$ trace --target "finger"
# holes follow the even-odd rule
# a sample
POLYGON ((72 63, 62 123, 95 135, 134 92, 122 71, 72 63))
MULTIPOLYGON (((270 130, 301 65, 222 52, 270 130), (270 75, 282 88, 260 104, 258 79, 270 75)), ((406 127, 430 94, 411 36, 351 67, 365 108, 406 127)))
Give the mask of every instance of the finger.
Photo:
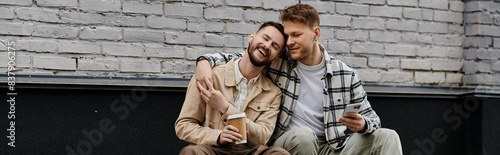
POLYGON ((227 128, 225 129, 231 130, 235 132, 239 132, 239 130, 235 127, 232 125, 228 125, 224 127, 227 128))
POLYGON ((196 82, 196 86, 199 92, 201 93, 201 92, 203 88, 201 84, 200 85, 200 81, 197 80, 196 82))
POLYGON ((209 91, 210 90, 214 90, 212 83, 211 83, 207 77, 204 77, 204 81, 209 91))
POLYGON ((197 87, 200 87, 201 91, 199 92, 207 93, 207 89, 204 84, 203 84, 199 82, 197 82, 197 87))
POLYGON ((345 114, 349 117, 350 117, 354 119, 358 119, 360 115, 360 114, 353 112, 348 112, 345 114))
POLYGON ((223 144, 230 143, 234 143, 234 141, 228 138, 224 137, 225 138, 221 138, 221 143, 223 144))
POLYGON ((233 141, 241 141, 241 138, 237 137, 237 135, 234 135, 234 132, 230 131, 226 134, 226 138, 227 138, 233 141))
POLYGON ((235 141, 241 141, 242 135, 237 132, 231 131, 227 132, 229 133, 228 137, 235 141))

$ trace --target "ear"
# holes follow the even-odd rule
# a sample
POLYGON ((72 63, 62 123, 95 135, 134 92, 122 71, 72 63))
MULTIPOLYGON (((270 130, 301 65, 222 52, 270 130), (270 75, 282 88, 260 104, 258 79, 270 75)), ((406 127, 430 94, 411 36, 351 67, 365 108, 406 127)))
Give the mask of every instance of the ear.
POLYGON ((248 41, 249 43, 252 42, 252 41, 256 34, 254 33, 250 34, 250 36, 248 37, 248 41))
POLYGON ((315 38, 313 38, 317 41, 319 39, 320 35, 320 28, 318 27, 314 27, 313 30, 315 34, 315 38))

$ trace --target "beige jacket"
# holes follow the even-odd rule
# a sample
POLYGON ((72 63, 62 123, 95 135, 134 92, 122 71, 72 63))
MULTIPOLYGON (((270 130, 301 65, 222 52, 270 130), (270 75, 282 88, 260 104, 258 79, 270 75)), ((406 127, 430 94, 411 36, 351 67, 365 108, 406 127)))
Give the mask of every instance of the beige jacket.
MULTIPOLYGON (((234 106, 234 102, 238 94, 235 80, 234 61, 239 58, 235 58, 226 64, 218 66, 213 68, 213 78, 214 88, 222 93, 231 104, 224 116, 216 109, 209 106, 203 101, 196 87, 195 77, 192 78, 188 86, 185 100, 179 116, 175 124, 176 135, 182 140, 195 144, 218 145, 217 140, 223 129, 227 124, 227 116, 230 115, 240 113, 234 106)), ((261 74, 259 79, 255 83, 251 91, 246 98, 243 107, 247 117, 247 131, 248 143, 252 146, 261 145, 265 145, 270 138, 274 130, 281 99, 281 90, 266 77, 261 74)))

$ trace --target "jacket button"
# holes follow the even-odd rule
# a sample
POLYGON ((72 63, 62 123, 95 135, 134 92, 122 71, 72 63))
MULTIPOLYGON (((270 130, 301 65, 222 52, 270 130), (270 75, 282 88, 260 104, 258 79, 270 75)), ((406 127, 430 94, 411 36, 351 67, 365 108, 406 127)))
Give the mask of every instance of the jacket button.
POLYGON ((258 106, 257 109, 260 110, 260 106, 258 106))

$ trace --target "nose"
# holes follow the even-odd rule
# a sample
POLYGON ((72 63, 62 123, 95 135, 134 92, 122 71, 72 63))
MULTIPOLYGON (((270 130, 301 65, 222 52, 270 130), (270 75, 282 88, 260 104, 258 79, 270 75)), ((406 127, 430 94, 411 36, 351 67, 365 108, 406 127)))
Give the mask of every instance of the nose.
POLYGON ((291 45, 295 44, 295 40, 294 42, 293 40, 290 36, 287 41, 287 46, 291 46, 291 45))
POLYGON ((266 50, 270 48, 272 45, 272 41, 267 41, 264 45, 264 46, 266 50))

